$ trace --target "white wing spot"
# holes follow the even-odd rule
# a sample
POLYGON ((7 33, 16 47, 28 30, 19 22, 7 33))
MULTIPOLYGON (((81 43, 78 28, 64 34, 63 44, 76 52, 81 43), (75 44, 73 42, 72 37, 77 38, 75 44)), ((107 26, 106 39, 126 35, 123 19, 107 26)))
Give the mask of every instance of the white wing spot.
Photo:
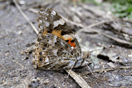
POLYGON ((57 53, 58 49, 54 49, 52 50, 54 54, 55 55, 57 56, 57 53))
POLYGON ((75 38, 74 37, 74 35, 72 34, 66 34, 62 36, 64 40, 67 40, 75 38))
POLYGON ((72 47, 71 47, 72 50, 76 48, 72 47))
POLYGON ((49 62, 49 58, 47 57, 45 57, 45 62, 48 63, 49 62))
POLYGON ((47 27, 49 26, 49 22, 47 22, 45 23, 47 27))
POLYGON ((56 12, 54 11, 51 12, 52 15, 56 15, 56 12))
POLYGON ((52 40, 49 40, 48 43, 51 44, 53 43, 52 40))
POLYGON ((40 11, 40 13, 44 15, 44 14, 48 16, 49 14, 44 11, 40 11))
POLYGON ((43 26, 42 25, 38 28, 43 29, 43 26))
POLYGON ((47 17, 45 17, 45 20, 47 20, 47 17))
POLYGON ((40 23, 42 23, 42 20, 39 20, 40 23))
POLYGON ((54 36, 53 40, 54 44, 57 40, 57 36, 54 36))
POLYGON ((63 19, 62 19, 61 20, 63 26, 65 22, 63 19))
POLYGON ((61 20, 54 21, 54 27, 57 27, 60 23, 60 25, 64 25, 65 21, 63 19, 59 19, 61 20))

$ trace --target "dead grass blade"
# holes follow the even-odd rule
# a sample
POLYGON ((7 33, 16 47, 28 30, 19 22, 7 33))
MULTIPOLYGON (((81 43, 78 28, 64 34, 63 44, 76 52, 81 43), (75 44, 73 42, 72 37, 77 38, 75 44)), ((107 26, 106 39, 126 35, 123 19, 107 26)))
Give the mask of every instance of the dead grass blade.
POLYGON ((66 70, 66 71, 78 84, 83 88, 91 88, 82 77, 73 71, 71 70, 66 70))
POLYGON ((29 19, 26 15, 22 10, 21 8, 16 1, 17 0, 13 0, 13 1, 15 4, 17 8, 23 16, 28 22, 36 33, 37 34, 38 34, 38 30, 36 28, 29 19))

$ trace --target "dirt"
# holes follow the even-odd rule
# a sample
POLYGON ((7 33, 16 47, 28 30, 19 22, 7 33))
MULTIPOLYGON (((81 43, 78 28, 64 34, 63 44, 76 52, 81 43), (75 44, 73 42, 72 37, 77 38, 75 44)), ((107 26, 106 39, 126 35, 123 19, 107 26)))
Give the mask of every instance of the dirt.
MULTIPOLYGON (((37 40, 37 36, 35 32, 34 32, 32 28, 19 11, 15 5, 12 0, 1 0, 0 3, 0 88, 81 88, 65 71, 53 71, 39 70, 35 69, 32 65, 32 54, 22 54, 22 50, 23 51, 34 44, 37 40)), ((132 71, 131 67, 132 59, 132 51, 131 46, 120 43, 119 42, 97 33, 92 31, 85 32, 80 32, 76 35, 83 51, 91 52, 90 57, 87 59, 91 61, 89 65, 90 69, 86 66, 79 68, 73 70, 77 73, 83 76, 87 83, 93 88, 118 88, 122 87, 126 88, 132 88, 132 71), (94 74, 86 72, 90 72, 91 69, 94 74)), ((115 19, 115 24, 112 22, 107 22, 103 24, 97 25, 90 29, 94 30, 98 30, 99 32, 104 33, 116 38, 130 42, 132 37, 132 23, 127 21, 123 21, 118 18, 112 16, 108 14, 109 12, 109 6, 105 3, 102 7, 94 4, 86 3, 78 3, 74 6, 71 2, 65 1, 55 1, 49 2, 51 1, 35 0, 26 0, 24 4, 19 3, 24 0, 19 0, 18 2, 24 12, 37 29, 37 22, 38 14, 35 13, 29 10, 29 8, 33 8, 39 10, 41 6, 50 7, 54 9, 65 18, 78 24, 82 24, 84 26, 88 26, 104 20, 105 21, 111 19, 115 19)), ((77 25, 68 23, 72 30, 77 31, 83 29, 77 25)))

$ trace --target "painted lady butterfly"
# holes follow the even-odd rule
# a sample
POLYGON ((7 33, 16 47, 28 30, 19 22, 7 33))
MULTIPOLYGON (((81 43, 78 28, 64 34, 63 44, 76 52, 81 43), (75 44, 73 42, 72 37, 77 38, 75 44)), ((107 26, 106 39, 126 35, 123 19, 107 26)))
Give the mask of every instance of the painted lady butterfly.
POLYGON ((50 8, 42 8, 39 12, 40 17, 39 17, 37 21, 39 22, 38 26, 40 30, 39 29, 38 39, 36 44, 35 51, 33 55, 34 56, 33 63, 34 67, 40 69, 45 69, 58 70, 65 69, 76 68, 82 66, 84 62, 88 55, 81 52, 81 49, 77 40, 74 35, 73 31, 68 27, 66 23, 59 14, 52 9, 50 8))

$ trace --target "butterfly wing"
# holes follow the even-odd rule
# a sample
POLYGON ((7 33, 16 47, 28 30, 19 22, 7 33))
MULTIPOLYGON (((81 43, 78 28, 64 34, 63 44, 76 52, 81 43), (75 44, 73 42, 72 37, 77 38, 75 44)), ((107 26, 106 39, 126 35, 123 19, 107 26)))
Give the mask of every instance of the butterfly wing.
POLYGON ((74 47, 74 49, 71 48, 71 45, 70 45, 62 39, 57 36, 50 33, 46 33, 48 34, 43 35, 41 40, 36 43, 36 51, 34 52, 34 56, 33 63, 34 67, 40 69, 51 69, 55 70, 62 69, 67 69, 73 67, 75 68, 81 66, 84 61, 84 58, 82 58, 82 55, 81 55, 77 57, 76 55, 77 51, 74 47))
POLYGON ((42 8, 39 12, 40 17, 39 17, 37 21, 38 21, 38 26, 40 29, 38 37, 40 37, 37 39, 41 38, 42 35, 48 33, 54 34, 55 35, 59 37, 69 43, 71 46, 76 47, 80 54, 82 53, 81 50, 81 49, 77 40, 75 37, 74 33, 73 32, 62 18, 58 13, 51 8, 42 8))
POLYGON ((81 66, 84 61, 84 59, 78 42, 70 28, 68 27, 66 23, 57 12, 56 13, 53 9, 49 8, 48 9, 42 8, 39 13, 40 15, 40 16, 37 21, 39 22, 38 26, 40 29, 38 36, 38 41, 36 45, 36 50, 34 54, 34 56, 33 63, 36 68, 45 69, 51 69, 55 70, 60 69, 75 68, 81 66))

